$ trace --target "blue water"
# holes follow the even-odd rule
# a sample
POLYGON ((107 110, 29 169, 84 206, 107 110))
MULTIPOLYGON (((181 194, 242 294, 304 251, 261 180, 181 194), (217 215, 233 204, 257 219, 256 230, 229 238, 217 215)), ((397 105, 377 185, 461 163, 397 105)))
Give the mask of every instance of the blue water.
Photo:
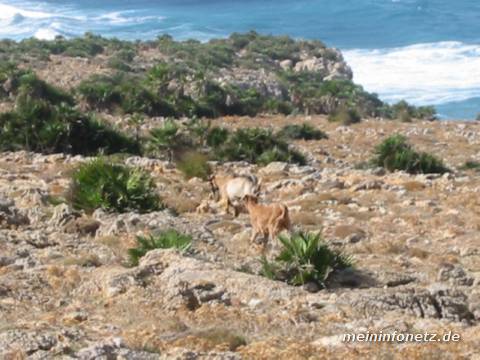
POLYGON ((153 39, 160 34, 168 33, 179 39, 195 38, 202 40, 255 29, 259 32, 273 34, 286 34, 299 38, 320 39, 329 45, 341 49, 354 72, 354 80, 370 91, 378 93, 385 101, 392 102, 404 99, 418 105, 432 104, 436 106, 442 118, 473 119, 480 110, 480 0, 253 0, 192 0, 128 1, 124 0, 82 1, 0 1, 0 38, 20 39, 32 36, 49 39, 57 35, 72 36, 80 35, 87 31, 127 39, 153 39))

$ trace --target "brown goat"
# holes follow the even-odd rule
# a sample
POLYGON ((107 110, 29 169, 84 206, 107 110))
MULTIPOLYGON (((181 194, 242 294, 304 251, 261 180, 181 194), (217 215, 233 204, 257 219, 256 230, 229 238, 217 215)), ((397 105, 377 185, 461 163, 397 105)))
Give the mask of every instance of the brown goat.
POLYGON ((291 226, 288 209, 286 205, 277 203, 269 204, 258 204, 258 198, 253 195, 246 195, 243 199, 246 208, 249 214, 252 227, 252 231, 251 242, 254 242, 257 236, 262 233, 265 238, 268 234, 270 240, 273 241, 282 230, 290 230, 291 226))

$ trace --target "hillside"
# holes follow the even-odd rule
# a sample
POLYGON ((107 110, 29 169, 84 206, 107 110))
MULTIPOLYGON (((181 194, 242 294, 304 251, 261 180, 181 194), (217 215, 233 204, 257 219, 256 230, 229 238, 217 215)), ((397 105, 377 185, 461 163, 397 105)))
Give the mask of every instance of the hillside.
POLYGON ((2 42, 0 166, 0 359, 357 359, 370 358, 453 359, 478 357, 480 308, 480 255, 478 248, 480 137, 479 124, 431 120, 432 108, 415 108, 404 103, 388 106, 350 81, 352 74, 339 53, 316 42, 302 42, 248 33, 209 43, 178 43, 165 36, 152 43, 128 43, 91 36, 74 40, 2 42), (251 226, 245 210, 237 218, 225 213, 211 197, 209 174, 219 172, 256 175, 261 181, 261 203, 281 202, 287 205, 295 231, 322 235, 322 248, 344 257, 346 266, 330 266, 323 275, 295 283, 290 274, 310 274, 310 264, 288 263, 288 270, 269 273, 266 264, 280 265, 281 242, 269 242, 265 249, 250 242, 251 226), (459 342, 343 343, 344 333, 449 333, 460 334, 459 342), (142 253, 150 238, 172 229, 178 232, 172 243, 183 241, 190 244, 177 251, 157 242, 158 249, 142 253))

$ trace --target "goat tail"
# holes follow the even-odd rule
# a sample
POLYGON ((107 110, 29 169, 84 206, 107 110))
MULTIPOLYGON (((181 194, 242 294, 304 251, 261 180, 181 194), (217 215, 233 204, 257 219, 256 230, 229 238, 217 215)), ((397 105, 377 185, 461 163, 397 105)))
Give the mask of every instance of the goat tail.
POLYGON ((255 181, 255 191, 258 195, 260 193, 262 184, 262 180, 261 177, 259 181, 255 176, 256 183, 255 181))
POLYGON ((284 221, 285 228, 290 231, 291 229, 291 224, 288 207, 287 206, 283 204, 282 207, 283 208, 282 217, 281 217, 284 221))
POLYGON ((281 207, 282 211, 281 212, 275 220, 280 227, 290 231, 291 229, 291 222, 290 220, 288 207, 286 205, 282 204, 281 207))

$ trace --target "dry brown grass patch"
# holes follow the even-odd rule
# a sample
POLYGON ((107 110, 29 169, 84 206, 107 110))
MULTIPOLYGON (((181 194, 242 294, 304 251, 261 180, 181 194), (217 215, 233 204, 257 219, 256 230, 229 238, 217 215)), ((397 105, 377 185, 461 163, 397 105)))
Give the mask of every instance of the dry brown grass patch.
POLYGON ((423 183, 416 181, 406 181, 401 184, 407 191, 412 192, 421 191, 421 190, 425 189, 425 185, 423 183))
POLYGON ((299 212, 291 212, 290 215, 291 221, 293 225, 315 226, 321 226, 322 222, 321 216, 317 214, 310 212, 301 211, 299 212))
POLYGON ((360 234, 365 235, 365 231, 357 226, 353 225, 340 225, 335 227, 333 231, 333 235, 338 238, 343 239, 353 234, 360 234))
POLYGON ((74 289, 80 283, 81 277, 78 269, 71 267, 60 266, 54 265, 49 265, 46 270, 46 279, 49 284, 54 290, 59 291, 70 291, 74 289))

